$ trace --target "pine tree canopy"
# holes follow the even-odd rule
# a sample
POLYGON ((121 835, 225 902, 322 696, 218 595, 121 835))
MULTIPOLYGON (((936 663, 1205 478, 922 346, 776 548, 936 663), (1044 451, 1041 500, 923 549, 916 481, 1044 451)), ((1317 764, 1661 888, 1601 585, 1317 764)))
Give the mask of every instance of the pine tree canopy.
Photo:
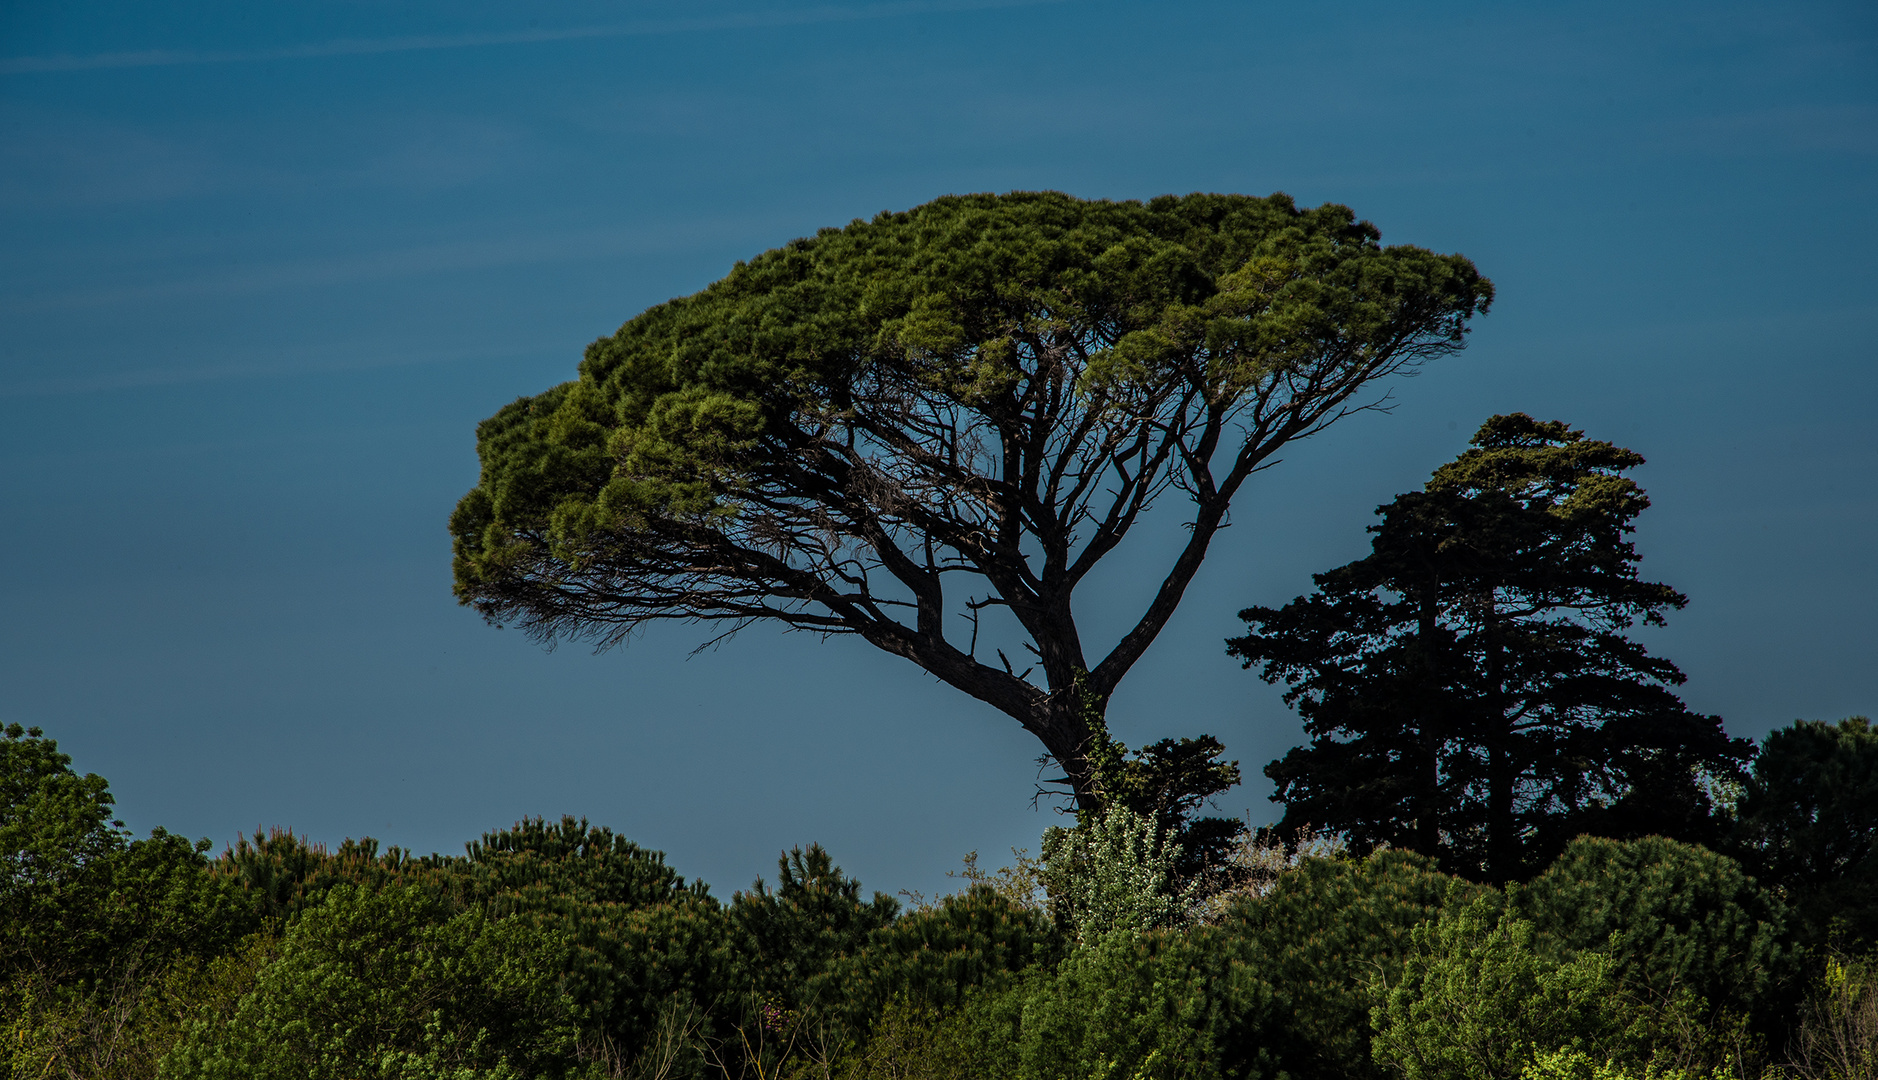
POLYGON ((1085 808, 1103 802, 1089 749, 1109 694, 1168 622, 1244 482, 1281 447, 1374 402, 1374 380, 1462 348, 1467 321, 1490 304, 1492 287, 1464 257, 1379 243, 1379 231, 1341 205, 1299 210, 1287 196, 1190 195, 1139 202, 1084 201, 1055 192, 953 197, 820 233, 757 256, 699 293, 652 307, 588 348, 577 379, 505 407, 478 428, 481 479, 453 514, 456 595, 488 618, 543 637, 612 645, 657 620, 708 620, 727 633, 756 622, 862 638, 1014 717, 1041 740, 1085 808), (1171 488, 1187 501, 1186 540, 1147 606, 1106 654, 1085 653, 1071 600, 1077 586, 1171 488))
POLYGON ((1763 882, 1781 887, 1796 904, 1815 944, 1866 949, 1878 942, 1878 729, 1865 717, 1851 717, 1836 723, 1800 721, 1772 732, 1765 739, 1738 804, 1730 847, 1763 882))
POLYGON ((1507 881, 1535 872, 1578 833, 1629 836, 1657 833, 1710 842, 1717 827, 1703 783, 1739 780, 1753 744, 1725 736, 1719 718, 1691 713, 1670 688, 1684 681, 1678 669, 1624 635, 1635 623, 1656 624, 1686 599, 1668 586, 1639 580, 1630 531, 1649 500, 1627 473, 1642 457, 1559 424, 1516 414, 1489 419, 1459 459, 1438 469, 1425 487, 1381 507, 1370 556, 1316 576, 1317 592, 1277 609, 1254 607, 1241 613, 1251 631, 1227 647, 1270 682, 1284 681, 1313 741, 1266 768, 1287 808, 1282 828, 1318 827, 1345 832, 1360 849, 1386 843, 1437 857, 1449 871, 1507 881))

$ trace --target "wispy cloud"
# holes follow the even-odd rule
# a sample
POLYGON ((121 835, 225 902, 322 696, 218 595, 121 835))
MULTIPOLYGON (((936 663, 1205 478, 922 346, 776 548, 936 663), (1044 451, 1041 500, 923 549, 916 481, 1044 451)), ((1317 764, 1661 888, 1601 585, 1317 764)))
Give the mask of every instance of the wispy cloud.
POLYGON ((791 11, 730 13, 704 18, 656 20, 573 28, 517 30, 470 34, 347 39, 269 49, 204 51, 163 49, 90 54, 0 58, 0 74, 16 74, 256 62, 517 45, 595 39, 792 26, 889 18, 912 15, 1034 6, 1066 0, 899 0, 892 2, 852 6, 822 6, 791 11))
POLYGON ((764 236, 769 243, 781 243, 802 232, 767 216, 717 216, 679 225, 517 232, 504 235, 296 257, 255 263, 225 265, 197 274, 142 270, 137 279, 128 283, 63 287, 53 283, 35 289, 30 282, 9 281, 0 302, 0 315, 11 316, 166 302, 188 298, 232 298, 288 290, 304 290, 362 282, 395 280, 509 267, 609 260, 672 252, 695 252, 703 246, 747 246, 749 236, 764 236))
MULTIPOLYGON (((167 367, 156 367, 69 376, 52 376, 0 382, 0 400, 81 395, 219 382, 335 375, 392 368, 544 359, 545 349, 539 345, 502 348, 453 348, 411 349, 406 343, 380 341, 316 346, 293 350, 271 347, 237 359, 167 367)), ((570 375, 578 353, 562 357, 570 375)))

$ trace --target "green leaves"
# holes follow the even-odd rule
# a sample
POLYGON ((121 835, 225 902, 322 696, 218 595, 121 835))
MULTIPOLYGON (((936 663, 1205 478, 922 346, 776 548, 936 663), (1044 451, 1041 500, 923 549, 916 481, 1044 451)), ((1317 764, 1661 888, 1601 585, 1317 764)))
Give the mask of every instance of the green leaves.
POLYGON ((1483 891, 1436 872, 1430 859, 1390 850, 1360 860, 1309 858, 1281 876, 1267 894, 1241 902, 1215 925, 1196 930, 1191 943, 1217 993, 1223 1072, 1230 1076, 1375 1076, 1379 1071, 1371 1060, 1370 986, 1378 980, 1394 986, 1415 927, 1436 917, 1450 899, 1465 902, 1483 891))
POLYGON ((1398 982, 1378 988, 1379 1001, 1374 1012, 1376 1061, 1409 1080, 1516 1080, 1539 1051, 1577 1051, 1603 1059, 1629 1049, 1629 1023, 1624 995, 1606 956, 1587 951, 1560 961, 1534 951, 1534 925, 1507 912, 1499 896, 1487 895, 1413 931, 1414 948, 1405 959, 1398 982))
POLYGON ((1787 905, 1752 879, 1736 861, 1703 848, 1650 835, 1626 841, 1581 836, 1509 902, 1519 914, 1540 926, 1557 947, 1568 951, 1600 950, 1610 958, 1614 973, 1645 1002, 1664 1006, 1689 993, 1705 1002, 1704 1024, 1757 1013, 1765 1026, 1772 994, 1793 975, 1796 958, 1788 941, 1787 905))
POLYGON ((336 888, 292 925, 275 960, 227 1020, 201 1022, 164 1062, 163 1076, 177 1080, 352 1080, 363 1078, 445 1080, 567 1075, 577 1030, 574 1004, 559 987, 569 943, 523 919, 492 920, 475 908, 454 914, 432 894, 414 885, 365 890, 347 885, 336 888))
POLYGON ((1134 812, 1118 801, 1099 814, 1090 814, 1073 829, 1051 828, 1043 837, 1042 856, 1052 909, 1060 925, 1076 941, 1087 946, 1113 933, 1137 933, 1154 929, 1183 927, 1193 920, 1200 898, 1197 883, 1180 879, 1176 874, 1179 857, 1177 845, 1151 818, 1134 812))
MULTIPOLYGON (((1199 914, 1186 906, 1170 840, 1141 815, 1117 808, 1047 842, 1046 880, 1071 936, 1037 910, 981 884, 909 914, 841 872, 819 846, 785 854, 774 886, 761 882, 723 906, 638 844, 579 819, 531 820, 485 835, 461 858, 423 857, 352 840, 331 852, 283 832, 255 835, 210 865, 197 846, 163 832, 132 842, 106 820, 110 796, 40 736, 13 728, 0 757, 15 898, 56 880, 75 903, 2 923, 12 965, 0 987, 4 1075, 341 1080, 592 1080, 617 1075, 787 1075, 1244 1080, 1305 1076, 1423 1080, 1685 1080, 1756 1074, 1758 1046, 1782 1046, 1797 965, 1784 903, 1728 858, 1661 838, 1576 840, 1528 885, 1498 890, 1442 874, 1422 855, 1384 850, 1360 859, 1307 857, 1226 907, 1199 914), (33 953, 22 940, 63 948, 33 953)), ((1802 1017, 1796 1060, 1805 1076, 1866 1068, 1873 1020, 1871 962, 1834 956, 1802 1017)), ((1782 775, 1855 777, 1863 723, 1790 730, 1755 776, 1764 797, 1782 775)), ((1148 800, 1215 774, 1216 743, 1161 743, 1130 761, 1115 744, 1108 782, 1148 800)), ((1773 818, 1843 832, 1861 825, 1831 791, 1816 806, 1773 818)))
POLYGON ((103 777, 75 774, 54 741, 16 724, 5 728, 0 744, 0 912, 0 981, 24 975, 50 983, 89 985, 127 967, 158 968, 182 952, 212 951, 240 937, 253 925, 233 888, 206 875, 205 841, 198 845, 160 829, 138 841, 109 817, 113 800, 103 777))
POLYGON ((1413 931, 1414 945, 1398 977, 1377 982, 1375 1059, 1411 1080, 1541 1077, 1677 1077, 1755 1075, 1749 1018, 1768 1033, 1794 958, 1782 939, 1784 908, 1726 857, 1658 837, 1621 841, 1582 837, 1528 886, 1481 894, 1413 931))
POLYGON ((109 818, 113 801, 104 778, 94 775, 79 776, 69 768, 70 759, 36 728, 26 729, 15 723, 5 728, 0 743, 0 860, 0 908, 9 914, 0 927, 0 963, 7 974, 22 970, 67 971, 88 948, 84 939, 107 932, 101 927, 88 926, 79 934, 65 928, 65 914, 71 910, 97 911, 110 893, 111 861, 128 844, 128 834, 109 818))

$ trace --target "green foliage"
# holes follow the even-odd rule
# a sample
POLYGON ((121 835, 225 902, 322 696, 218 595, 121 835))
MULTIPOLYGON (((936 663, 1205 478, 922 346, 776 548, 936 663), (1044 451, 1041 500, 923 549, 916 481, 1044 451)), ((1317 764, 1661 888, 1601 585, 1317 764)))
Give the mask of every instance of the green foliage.
POLYGON ((1211 1006, 1201 972, 1177 936, 1121 931, 1072 951, 1054 970, 1034 968, 1013 979, 971 990, 956 1010, 899 999, 885 1006, 863 1053, 855 1055, 847 1075, 855 1080, 877 1077, 971 1080, 981 1077, 1046 1080, 1068 1077, 1102 1080, 1174 1080, 1218 1076, 1207 1013, 1211 1006))
POLYGON ((868 378, 889 379, 987 411, 1029 376, 1017 347, 1025 331, 1050 325, 1098 336, 1103 353, 1085 380, 1096 406, 1110 396, 1098 392, 1161 377, 1169 349, 1208 349, 1207 385, 1225 402, 1330 342, 1350 350, 1442 311, 1462 320, 1491 294, 1464 259, 1374 245, 1374 230, 1339 206, 1299 212, 1288 199, 1205 196, 1140 203, 1090 202, 1044 193, 949 197, 907 213, 885 214, 762 254, 699 294, 654 307, 588 349, 579 380, 503 409, 478 432, 486 472, 456 514, 459 594, 498 615, 521 599, 505 593, 525 566, 560 549, 571 566, 612 557, 602 536, 609 530, 739 513, 750 489, 787 480, 786 448, 797 425, 842 422, 841 409, 868 378))
POLYGON ((1098 748, 1093 752, 1103 805, 1123 808, 1152 822, 1157 835, 1170 844, 1174 860, 1171 870, 1177 880, 1207 888, 1227 884, 1217 880, 1231 850, 1246 830, 1244 822, 1200 814, 1211 799, 1237 785, 1241 778, 1237 761, 1222 761, 1224 745, 1208 734, 1195 738, 1165 739, 1133 751, 1109 735, 1101 711, 1091 710, 1085 721, 1098 748))
POLYGON ((973 1068, 983 1051, 983 1041, 971 1038, 965 1022, 967 1014, 957 1011, 945 1012, 933 1005, 922 1005, 896 998, 884 1004, 862 1051, 852 1056, 841 1073, 842 1080, 952 1080, 956 1077, 996 1075, 990 1070, 973 1068))
POLYGON ((345 883, 373 890, 389 884, 428 880, 435 889, 450 887, 441 873, 460 861, 437 856, 417 857, 395 846, 380 852, 377 841, 369 837, 358 840, 346 838, 335 852, 297 836, 290 831, 277 828, 238 839, 214 863, 215 874, 235 883, 258 919, 275 923, 291 919, 321 902, 328 890, 345 883))
POLYGON ((1019 904, 981 883, 877 929, 863 947, 836 967, 836 977, 864 1017, 875 1015, 890 1001, 901 1000, 917 1007, 957 1010, 971 990, 984 985, 999 985, 1004 977, 1035 967, 1053 967, 1062 954, 1062 938, 1039 910, 1019 904))
POLYGON ((112 862, 128 843, 128 834, 111 817, 112 800, 105 779, 94 774, 79 776, 69 768, 70 758, 37 728, 25 729, 16 724, 5 727, 0 745, 0 853, 6 858, 0 869, 0 908, 8 914, 0 929, 0 971, 43 971, 62 975, 80 968, 107 944, 110 929, 90 920, 67 920, 73 910, 99 914, 110 891, 112 862))
POLYGON ((755 994, 764 1000, 779 999, 789 1008, 838 1002, 842 995, 832 976, 838 961, 860 951, 878 931, 892 923, 900 907, 896 900, 878 892, 864 902, 859 881, 843 875, 828 853, 817 844, 804 851, 797 847, 778 860, 778 884, 773 890, 760 878, 749 890, 735 895, 729 912, 745 967, 741 974, 755 994))
POLYGON ((1732 848, 1764 883, 1781 888, 1795 905, 1807 938, 1815 944, 1835 939, 1841 947, 1857 949, 1878 943, 1878 732, 1865 717, 1854 717, 1832 724, 1804 720, 1768 734, 1738 802, 1732 848))
POLYGON ((634 908, 709 899, 709 888, 702 882, 689 883, 664 863, 662 853, 645 849, 604 827, 592 826, 584 819, 565 817, 553 825, 541 819, 528 819, 507 830, 483 834, 481 841, 470 844, 464 871, 471 879, 477 896, 557 897, 582 903, 616 904, 634 908))
POLYGON ((1696 1019, 1704 1025, 1725 1026, 1729 1017, 1758 1016, 1766 1029, 1784 984, 1794 976, 1795 957, 1785 935, 1786 907, 1730 859, 1707 850, 1658 837, 1621 841, 1587 837, 1574 841, 1557 861, 1511 898, 1511 906, 1566 956, 1595 950, 1607 956, 1614 977, 1644 1004, 1665 1008, 1691 994, 1698 1002, 1696 1019))
POLYGON ((1803 1007, 1796 1041, 1794 1071, 1805 1080, 1873 1080, 1878 1077, 1878 952, 1859 957, 1831 955, 1803 1007))
POLYGON ((1589 951, 1560 962, 1540 955, 1533 947, 1533 925, 1505 909, 1500 897, 1489 893, 1412 932, 1414 946, 1394 983, 1378 983, 1374 1022, 1377 1032, 1373 1051, 1377 1061, 1410 1080, 1516 1080, 1540 1051, 1578 1051, 1602 1061, 1631 1051, 1634 1043, 1622 989, 1608 957, 1589 951))
POLYGON ((475 909, 453 911, 433 894, 413 885, 390 885, 376 891, 340 884, 292 924, 275 959, 228 1017, 200 1020, 163 1062, 163 1076, 177 1080, 362 1080, 507 1080, 511 1077, 569 1075, 576 1030, 575 1004, 562 992, 559 975, 568 961, 566 940, 523 919, 494 920, 475 909))
POLYGON ((0 1031, 0 1076, 13 1080, 43 1080, 50 1077, 81 1077, 87 1080, 147 1080, 156 1075, 159 1061, 199 1016, 228 1012, 253 985, 256 974, 276 952, 277 938, 258 933, 210 962, 189 954, 175 959, 167 967, 150 965, 120 968, 96 974, 89 987, 21 976, 0 987, 0 1016, 8 1019, 0 1031))
MULTIPOLYGON (((1729 959, 1707 958, 1681 945, 1708 932, 1706 944, 1725 949, 1729 934, 1713 925, 1676 935, 1668 949, 1630 934, 1631 925, 1618 916, 1601 948, 1573 947, 1573 932, 1589 936, 1599 914, 1574 922, 1562 906, 1574 898, 1568 889, 1534 905, 1527 889, 1512 885, 1506 895, 1488 892, 1413 930, 1414 947, 1395 980, 1375 983, 1375 1060, 1411 1080, 1512 1080, 1614 1080, 1631 1077, 1682 1080, 1760 1075, 1761 1061, 1753 1041, 1730 1012, 1692 989, 1705 961, 1726 967, 1729 959), (1554 920, 1554 933, 1524 915, 1537 906, 1554 920)), ((1661 896, 1627 906, 1638 927, 1662 926, 1661 896)), ((1751 995, 1751 989, 1710 984, 1704 987, 1725 1005, 1751 995)), ((1697 894, 1696 906, 1717 897, 1685 872, 1683 878, 1697 894)), ((1582 860, 1566 859, 1561 870, 1583 874, 1582 860)))
POLYGON ((103 777, 73 773, 67 756, 37 730, 10 725, 0 740, 0 909, 7 913, 0 925, 0 979, 26 974, 55 982, 88 982, 95 973, 128 966, 149 970, 182 953, 216 951, 239 937, 254 925, 241 917, 231 891, 204 876, 206 840, 197 845, 159 829, 138 841, 109 816, 113 801, 103 777))
POLYGON ((955 196, 819 233, 757 256, 698 293, 653 307, 587 348, 577 380, 509 404, 477 428, 481 478, 451 515, 456 596, 491 619, 548 639, 574 637, 612 646, 655 620, 773 621, 823 634, 853 633, 1020 720, 1063 767, 1081 809, 1101 805, 1075 683, 1081 678, 1104 700, 1166 624, 1243 483, 1282 446, 1345 416, 1373 380, 1461 348, 1468 321, 1491 303, 1492 287, 1464 257, 1380 244, 1377 230, 1340 205, 1301 210, 1286 196, 1189 195, 1138 202, 1086 201, 1051 192, 955 196), (1191 496, 1190 538, 1149 608, 1107 658, 1084 658, 1073 615, 1073 590, 1170 488, 1191 496), (987 607, 1009 614, 1039 660, 1040 686, 976 633, 987 607))
POLYGON ((0 1058, 11 1076, 144 1076, 198 995, 193 973, 257 926, 235 888, 207 873, 206 841, 194 844, 159 828, 138 840, 111 818, 112 797, 102 777, 74 773, 69 758, 38 730, 11 725, 0 732, 0 1012, 12 1030, 0 1058))
POLYGON ((1051 828, 1043 837, 1042 856, 1050 905, 1057 924, 1075 941, 1090 944, 1118 931, 1129 933, 1188 925, 1195 917, 1201 897, 1195 883, 1182 881, 1177 873, 1178 850, 1150 819, 1114 804, 1104 811, 1090 814, 1074 829, 1051 828))
POLYGON ((664 1016, 673 1010, 701 1014, 726 1005, 732 992, 744 985, 732 932, 723 910, 714 904, 690 899, 680 902, 635 908, 615 904, 559 905, 534 918, 571 941, 565 990, 582 1007, 581 1051, 597 1060, 628 1059, 643 1054, 660 1035, 664 1016))
POLYGON ((702 882, 689 883, 664 863, 663 856, 602 828, 565 816, 557 824, 531 818, 507 830, 484 834, 452 868, 451 891, 498 917, 523 917, 551 931, 569 947, 562 987, 581 1012, 580 1054, 595 1061, 616 1063, 652 1053, 674 1014, 700 1017, 729 993, 737 979, 733 924, 702 882))
POLYGON ((1072 1077, 1094 1080, 1181 1080, 1218 1075, 1212 1064, 1218 1055, 1209 1038, 1207 989, 1177 937, 1118 929, 1071 952, 1051 977, 1030 983, 1021 1015, 1021 1034, 1016 1042, 1018 1075, 1026 1080, 1072 1077))
POLYGON ((1626 474, 1642 457, 1554 422, 1514 414, 1488 419, 1459 459, 1437 470, 1425 488, 1383 505, 1369 557, 1316 576, 1318 591, 1276 610, 1257 606, 1241 613, 1251 631, 1228 646, 1270 682, 1284 681, 1313 741, 1266 767, 1287 810, 1280 829, 1329 828, 1345 832, 1358 853, 1383 843, 1436 856, 1451 871, 1496 881, 1523 879, 1541 868, 1579 832, 1630 837, 1661 832, 1711 842, 1720 830, 1701 780, 1738 778, 1751 745, 1727 738, 1717 717, 1691 714, 1671 690, 1684 676, 1623 634, 1634 623, 1656 624, 1686 600, 1668 586, 1640 581, 1628 533, 1649 500, 1626 474))
POLYGON ((1370 985, 1379 979, 1395 983, 1414 928, 1436 917, 1446 903, 1479 891, 1435 870, 1430 859, 1391 850, 1360 859, 1307 859, 1281 876, 1264 895, 1240 902, 1215 924, 1195 931, 1191 949, 1205 966, 1207 983, 1217 1003, 1216 1036, 1223 1075, 1231 1077, 1319 1076, 1367 1077, 1377 1075, 1371 1057, 1370 985))
POLYGON ((1762 1078, 1766 1047, 1793 1046, 1788 1080, 1878 1080, 1878 959, 1831 953, 1803 1005, 1786 905, 1727 856, 1664 838, 1579 838, 1529 884, 1500 891, 1440 872, 1432 859, 1404 850, 1305 858, 1290 850, 1238 890, 1201 905, 1178 871, 1178 839, 1118 801, 1045 838, 1044 859, 994 877, 968 865, 969 888, 908 912, 847 876, 815 845, 783 855, 778 876, 721 904, 650 851, 582 820, 528 821, 483 836, 463 857, 418 859, 359 840, 330 853, 284 832, 256 835, 211 864, 200 846, 162 832, 134 841, 111 821, 104 782, 76 775, 51 741, 18 729, 4 745, 8 886, 24 918, 2 921, 10 966, 0 984, 0 1078, 6 1080, 282 1077, 419 1080, 790 1077, 794 1080, 1085 1080, 1253 1080, 1329 1076, 1358 1080, 1724 1080, 1762 1078))
POLYGON ((1693 1072, 1653 1060, 1640 1067, 1611 1058, 1599 1058, 1580 1049, 1538 1050, 1522 1072, 1519 1080, 1730 1080, 1731 1074, 1720 1070, 1710 1073, 1693 1072))

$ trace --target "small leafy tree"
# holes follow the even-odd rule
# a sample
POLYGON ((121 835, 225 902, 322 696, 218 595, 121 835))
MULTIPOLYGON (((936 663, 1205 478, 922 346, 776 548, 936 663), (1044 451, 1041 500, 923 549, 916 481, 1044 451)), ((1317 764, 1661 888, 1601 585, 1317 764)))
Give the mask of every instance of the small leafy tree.
POLYGON ((116 1077, 147 1076, 192 1004, 205 993, 199 972, 257 925, 234 885, 208 872, 207 840, 194 843, 159 828, 140 840, 112 818, 114 800, 103 777, 73 771, 70 757, 40 730, 13 724, 0 729, 0 1016, 7 1021, 0 1053, 0 1075, 116 1077))
POLYGON ((1671 690, 1684 676, 1623 633, 1635 623, 1656 624, 1686 599, 1667 586, 1640 580, 1629 534, 1648 500, 1626 473, 1644 459, 1561 424, 1515 414, 1488 419, 1459 459, 1438 469, 1422 491, 1406 493, 1380 509, 1370 556, 1316 576, 1318 591, 1278 609, 1256 607, 1240 612, 1250 631, 1227 646, 1269 682, 1286 682, 1312 741, 1265 768, 1287 810, 1279 828, 1327 827, 1344 831, 1358 852, 1383 844, 1436 856, 1446 869, 1495 881, 1519 879, 1545 865, 1575 834, 1668 834, 1709 841, 1719 830, 1702 778, 1738 779, 1752 744, 1726 737, 1719 718, 1691 713, 1671 690))

